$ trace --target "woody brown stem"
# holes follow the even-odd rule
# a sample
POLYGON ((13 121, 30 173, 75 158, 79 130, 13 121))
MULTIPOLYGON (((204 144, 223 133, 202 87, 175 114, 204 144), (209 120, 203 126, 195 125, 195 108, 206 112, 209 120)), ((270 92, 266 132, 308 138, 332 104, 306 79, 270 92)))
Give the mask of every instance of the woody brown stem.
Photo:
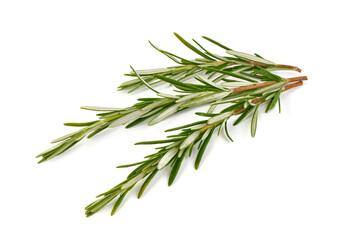
MULTIPOLYGON (((240 108, 235 111, 234 111, 233 115, 236 115, 240 113, 246 109, 243 107, 241 108, 240 108)), ((261 97, 259 97, 254 99, 250 102, 253 104, 256 104, 260 102, 261 97)))
POLYGON ((283 92, 299 86, 303 85, 303 82, 302 81, 298 81, 300 82, 296 82, 285 86, 284 85, 283 92))
MULTIPOLYGON (((245 86, 243 86, 231 89, 232 92, 234 93, 241 92, 243 91, 256 89, 268 86, 269 85, 277 83, 277 81, 271 81, 267 82, 261 83, 245 86)), ((284 81, 291 82, 301 81, 309 79, 306 77, 308 76, 301 76, 299 77, 287 78, 283 78, 284 81)))
POLYGON ((248 90, 256 89, 267 86, 278 82, 274 81, 270 81, 268 82, 261 83, 245 86, 239 87, 231 89, 233 93, 235 93, 248 90))
MULTIPOLYGON (((293 88, 303 85, 303 82, 301 81, 297 82, 294 83, 290 84, 289 84, 285 86, 284 87, 282 91, 283 92, 284 92, 293 88)), ((246 109, 243 107, 240 108, 234 111, 233 115, 235 115, 239 114, 246 109)), ((254 99, 250 102, 253 104, 256 104, 260 102, 261 97, 259 97, 254 99)), ((306 79, 307 81, 307 78, 306 79)))
MULTIPOLYGON (((296 87, 299 86, 303 85, 303 82, 301 81, 293 83, 284 86, 282 92, 284 92, 291 89, 296 87)), ((201 131, 203 132, 210 128, 211 128, 215 126, 221 122, 218 122, 211 125, 208 125, 202 128, 201 131)), ((244 111, 247 108, 241 107, 233 112, 233 115, 237 115, 244 111)), ((260 102, 261 101, 261 97, 257 97, 251 101, 252 104, 256 104, 260 102)), ((303 77, 297 77, 299 81, 300 78, 301 79, 307 80, 307 77, 305 76, 303 77)), ((296 79, 297 78, 293 78, 291 79, 296 79)), ((294 81, 296 80, 292 80, 294 81)), ((263 99, 262 101, 264 101, 263 99)))
POLYGON ((242 107, 243 108, 240 108, 235 111, 234 111, 233 115, 236 115, 240 113, 246 109, 242 107))
POLYGON ((300 76, 298 77, 288 78, 284 78, 284 80, 288 82, 292 82, 301 81, 308 80, 307 76, 300 76))

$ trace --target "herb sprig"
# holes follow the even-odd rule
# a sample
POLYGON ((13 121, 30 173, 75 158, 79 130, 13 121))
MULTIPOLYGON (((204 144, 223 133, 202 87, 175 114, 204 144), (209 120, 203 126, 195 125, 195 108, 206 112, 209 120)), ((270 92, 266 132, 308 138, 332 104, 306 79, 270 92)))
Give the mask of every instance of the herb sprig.
MULTIPOLYGON (((230 106, 217 113, 201 113, 197 115, 208 116, 206 120, 194 122, 186 125, 166 130, 166 132, 181 131, 178 134, 170 135, 164 140, 145 141, 136 143, 136 145, 163 145, 153 154, 146 156, 144 161, 120 166, 118 168, 137 166, 128 176, 127 179, 109 190, 97 196, 99 199, 86 207, 85 212, 86 216, 90 216, 97 212, 117 198, 112 208, 111 215, 116 212, 127 193, 139 182, 143 179, 145 179, 142 184, 138 193, 139 199, 148 185, 157 173, 168 165, 171 169, 168 181, 169 187, 174 181, 182 163, 186 156, 190 157, 194 150, 195 146, 199 149, 195 161, 195 170, 199 167, 207 146, 215 131, 219 133, 223 128, 229 140, 233 141, 230 136, 227 124, 229 119, 234 116, 240 115, 233 125, 237 125, 247 116, 252 113, 251 126, 251 134, 253 138, 256 134, 259 105, 267 103, 266 112, 274 108, 277 102, 280 104, 280 97, 281 93, 292 88, 302 85, 302 80, 293 83, 283 82, 273 84, 266 87, 257 89, 252 92, 232 99, 230 106)), ((220 104, 230 103, 227 101, 222 102, 215 103, 220 104)))
POLYGON ((223 130, 227 138, 233 142, 229 132, 228 121, 233 117, 238 116, 233 125, 237 125, 247 117, 251 115, 251 137, 255 136, 260 105, 266 105, 265 112, 271 111, 278 103, 280 113, 280 97, 283 92, 300 85, 308 78, 304 76, 289 78, 283 78, 274 73, 274 70, 289 70, 301 72, 300 68, 289 65, 277 64, 256 54, 252 55, 234 50, 208 37, 202 37, 207 41, 223 49, 227 55, 221 56, 209 51, 193 39, 193 43, 188 42, 178 34, 174 33, 178 40, 184 45, 200 57, 190 60, 161 49, 150 43, 155 49, 179 65, 165 68, 142 70, 136 70, 130 66, 132 71, 126 75, 134 78, 121 84, 117 90, 127 90, 131 92, 145 86, 157 95, 153 97, 141 97, 134 105, 124 108, 88 106, 80 108, 97 112, 97 120, 86 122, 70 122, 63 125, 80 128, 79 130, 56 139, 50 143, 58 144, 36 156, 41 158, 40 163, 53 158, 68 150, 85 138, 90 138, 106 129, 124 125, 127 129, 146 121, 151 125, 157 124, 168 117, 181 111, 201 105, 209 105, 209 110, 205 112, 196 112, 196 114, 207 119, 166 130, 166 132, 181 131, 161 140, 138 142, 137 145, 160 145, 155 153, 147 156, 143 161, 125 165, 117 166, 121 168, 137 166, 124 181, 107 191, 97 196, 97 200, 86 207, 85 212, 86 216, 91 216, 109 204, 113 202, 112 215, 116 212, 126 195, 137 183, 142 182, 141 186, 138 192, 139 199, 156 174, 166 167, 170 167, 168 186, 172 185, 185 158, 191 157, 196 146, 198 150, 195 160, 195 169, 198 169, 207 147, 215 132, 219 133, 223 130), (160 92, 153 86, 159 83, 166 83, 173 86, 174 93, 170 94, 160 92), (214 111, 219 105, 222 110, 214 111), (196 82, 184 82, 191 79, 196 82))
POLYGON ((129 128, 148 120, 148 125, 153 125, 158 123, 170 116, 185 109, 191 108, 200 105, 214 103, 219 104, 225 101, 232 102, 234 97, 244 94, 253 92, 257 89, 268 88, 273 88, 284 83, 306 79, 306 77, 299 77, 287 79, 278 76, 260 67, 256 67, 257 76, 252 77, 258 81, 243 79, 234 80, 231 84, 227 83, 220 85, 200 76, 195 77, 199 84, 189 83, 185 83, 160 75, 155 76, 162 81, 172 84, 180 94, 167 94, 161 93, 153 88, 131 67, 140 80, 149 88, 157 94, 159 98, 139 98, 137 103, 130 107, 124 108, 116 108, 89 106, 80 107, 83 109, 101 112, 97 114, 98 120, 87 122, 65 123, 64 126, 79 127, 83 127, 79 130, 65 135, 50 142, 58 144, 36 156, 43 158, 38 162, 40 163, 53 158, 73 147, 85 137, 90 138, 108 128, 112 128, 123 125, 129 128), (225 86, 238 86, 240 87, 229 88, 225 86))
POLYGON ((193 39, 194 45, 187 41, 178 34, 174 33, 177 39, 189 49, 198 55, 199 58, 189 60, 157 47, 153 43, 149 42, 155 49, 179 65, 164 68, 141 70, 137 70, 137 74, 133 71, 124 76, 137 77, 123 83, 119 86, 118 90, 128 90, 130 93, 144 86, 144 81, 148 83, 150 85, 154 85, 163 81, 157 77, 160 75, 171 78, 178 81, 185 81, 191 79, 197 75, 203 75, 215 83, 221 81, 230 82, 234 81, 227 78, 230 76, 240 78, 246 78, 250 79, 259 72, 260 72, 258 66, 269 71, 280 70, 293 70, 301 73, 301 69, 295 66, 281 64, 277 64, 264 58, 257 54, 253 55, 233 50, 230 48, 208 37, 203 36, 204 39, 224 50, 228 54, 225 56, 221 56, 211 52, 206 49, 197 41, 193 39), (140 75, 144 80, 142 82, 136 75, 140 75))
POLYGON ((88 122, 74 122, 66 123, 63 125, 74 127, 81 127, 81 129, 63 136, 52 141, 51 143, 58 143, 54 146, 36 156, 41 158, 40 163, 53 158, 70 149, 86 137, 90 138, 103 131, 108 128, 124 125, 129 128, 148 120, 148 125, 152 125, 162 121, 169 116, 182 110, 200 105, 226 100, 234 96, 236 92, 246 91, 268 85, 275 82, 284 80, 268 70, 283 69, 301 71, 299 68, 287 65, 279 65, 263 58, 259 54, 251 55, 235 51, 218 42, 207 37, 202 37, 206 40, 226 50, 232 56, 226 56, 222 57, 208 51, 195 40, 193 40, 200 48, 200 50, 175 33, 175 35, 183 44, 194 52, 202 57, 201 59, 188 60, 166 51, 159 49, 152 44, 156 49, 180 65, 161 69, 140 70, 136 71, 131 66, 132 72, 128 76, 137 77, 120 85, 119 89, 131 89, 130 92, 135 90, 143 86, 147 87, 156 93, 158 97, 143 98, 139 98, 137 103, 132 106, 124 108, 115 108, 91 106, 80 107, 87 110, 99 111, 97 120, 88 122), (161 93, 154 89, 152 85, 161 82, 169 83, 175 87, 176 94, 167 94, 161 93), (199 83, 184 83, 183 81, 190 78, 194 78, 199 83), (238 89, 236 91, 230 88, 238 89), (218 84, 222 81, 221 85, 218 84))

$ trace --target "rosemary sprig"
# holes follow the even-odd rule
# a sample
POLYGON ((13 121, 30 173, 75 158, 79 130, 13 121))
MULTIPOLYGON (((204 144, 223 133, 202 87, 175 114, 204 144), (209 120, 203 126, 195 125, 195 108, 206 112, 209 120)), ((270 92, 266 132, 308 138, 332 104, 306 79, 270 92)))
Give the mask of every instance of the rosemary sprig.
POLYGON ((287 79, 282 78, 272 73, 261 67, 254 68, 252 72, 257 73, 250 79, 240 77, 235 80, 220 85, 212 81, 201 76, 196 76, 197 84, 191 83, 185 83, 160 75, 154 75, 160 80, 174 85, 174 86, 180 94, 167 94, 161 93, 153 88, 131 67, 131 68, 140 81, 150 89, 156 93, 158 97, 154 98, 139 98, 137 103, 132 106, 125 108, 115 108, 88 106, 80 107, 83 109, 101 112, 97 114, 98 120, 89 122, 71 123, 66 123, 63 125, 74 127, 83 127, 79 130, 65 135, 50 142, 58 144, 36 156, 43 158, 38 162, 40 163, 53 158, 73 147, 85 137, 90 138, 106 129, 124 125, 129 128, 149 119, 148 125, 153 125, 182 110, 205 104, 217 102, 217 104, 228 101, 232 101, 231 99, 242 94, 254 92, 256 89, 269 88, 288 82, 301 80, 305 80, 306 77, 287 79), (234 88, 227 87, 232 85, 234 88))
POLYGON ((209 116, 206 120, 195 122, 182 126, 166 130, 166 132, 170 132, 180 130, 180 133, 169 136, 163 140, 148 141, 136 143, 137 145, 146 144, 162 144, 163 146, 156 148, 159 150, 153 154, 146 156, 144 161, 132 164, 124 165, 119 167, 127 167, 139 165, 128 175, 127 179, 109 190, 99 195, 99 199, 86 207, 85 212, 86 216, 90 216, 97 212, 116 198, 111 214, 112 215, 116 212, 127 193, 141 180, 145 179, 138 193, 138 198, 140 198, 146 188, 155 175, 166 166, 170 166, 171 169, 168 182, 169 187, 172 184, 177 174, 186 155, 190 157, 196 144, 199 150, 195 162, 195 169, 199 169, 198 168, 207 146, 215 131, 220 132, 223 128, 227 137, 232 141, 228 131, 227 122, 233 116, 240 115, 233 125, 236 125, 252 112, 251 127, 251 134, 254 138, 256 131, 259 105, 267 103, 266 112, 274 108, 277 102, 280 102, 280 97, 281 93, 292 88, 302 85, 302 78, 297 78, 290 81, 285 80, 274 83, 258 88, 252 89, 248 92, 232 89, 232 93, 238 92, 243 94, 236 95, 230 101, 214 102, 213 104, 231 104, 218 113, 204 113, 203 116, 209 116))
POLYGON ((169 132, 180 130, 177 134, 169 135, 166 139, 142 142, 136 144, 161 144, 155 153, 147 156, 140 162, 119 166, 118 168, 137 166, 124 181, 107 191, 99 195, 98 200, 85 207, 87 217, 92 215, 116 199, 111 214, 115 213, 128 192, 140 181, 144 180, 138 193, 138 199, 143 194, 147 186, 158 172, 168 165, 171 169, 168 183, 169 187, 175 179, 183 161, 187 154, 190 158, 195 146, 199 147, 195 162, 195 168, 198 168, 207 146, 215 131, 219 134, 222 129, 232 142, 227 124, 229 119, 234 116, 239 115, 232 125, 237 125, 247 116, 252 114, 251 125, 251 136, 255 136, 260 104, 267 104, 265 112, 272 110, 278 102, 280 113, 280 96, 283 91, 302 85, 302 80, 307 80, 306 76, 291 78, 283 78, 273 73, 272 70, 283 69, 301 71, 298 67, 287 65, 277 64, 264 58, 257 54, 251 55, 233 50, 218 42, 207 37, 202 38, 225 50, 227 56, 220 56, 207 50, 194 39, 196 46, 188 42, 175 32, 176 37, 188 48, 201 57, 189 60, 158 48, 151 44, 154 48, 177 63, 177 66, 159 69, 141 70, 137 71, 131 67, 132 71, 127 75, 135 78, 120 85, 119 90, 126 89, 130 92, 144 86, 156 93, 157 97, 139 98, 137 103, 129 107, 123 108, 117 108, 86 106, 81 108, 87 110, 98 111, 98 119, 90 122, 65 123, 65 126, 80 127, 80 130, 74 132, 53 140, 57 145, 41 153, 36 157, 41 157, 39 163, 50 159, 69 149, 86 137, 90 138, 108 128, 124 125, 129 128, 148 120, 148 125, 153 125, 180 111, 204 104, 210 105, 208 112, 195 113, 208 119, 165 130, 169 132), (171 84, 175 89, 173 94, 166 94, 158 91, 152 86, 161 82, 171 84), (225 107, 220 111, 214 114, 214 108, 220 105, 225 107), (188 84, 184 81, 193 78, 198 82, 188 84))
POLYGON ((257 66, 268 70, 292 70, 300 72, 302 71, 298 67, 281 64, 277 64, 264 58, 257 54, 253 55, 233 50, 218 42, 208 37, 203 36, 204 39, 217 46, 225 50, 228 55, 224 56, 220 56, 207 50, 195 40, 193 38, 193 41, 196 46, 187 41, 178 34, 174 33, 177 39, 188 48, 200 57, 192 60, 184 58, 167 51, 160 49, 150 42, 150 45, 179 65, 163 68, 142 70, 132 71, 124 76, 137 77, 121 84, 118 89, 121 90, 129 90, 130 93, 143 86, 145 82, 152 86, 163 81, 157 77, 160 75, 179 81, 184 81, 192 78, 197 75, 203 75, 214 82, 225 81, 229 81, 228 77, 231 76, 247 78, 249 79, 255 75, 257 75, 257 71, 254 72, 254 69, 258 70, 257 66), (144 81, 139 80, 137 75, 141 76, 144 81))

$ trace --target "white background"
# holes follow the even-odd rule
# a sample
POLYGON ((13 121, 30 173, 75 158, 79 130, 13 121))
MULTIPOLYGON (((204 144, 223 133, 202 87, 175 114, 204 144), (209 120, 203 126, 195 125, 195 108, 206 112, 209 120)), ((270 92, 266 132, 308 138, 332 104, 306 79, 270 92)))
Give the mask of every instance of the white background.
MULTIPOLYGON (((360 209, 359 106, 359 17, 357 1, 166 1, 4 1, 0 2, 1 159, 0 165, 1 202, 1 239, 235 239, 360 239, 360 209), (117 165, 140 161, 144 155, 152 153, 152 147, 132 145, 138 141, 165 138, 164 129, 194 120, 193 111, 184 112, 153 127, 141 126, 128 130, 121 128, 109 130, 79 145, 61 156, 39 166, 34 156, 50 146, 49 141, 73 130, 63 126, 62 122, 94 120, 94 113, 78 109, 83 105, 127 107, 140 96, 153 96, 150 91, 141 91, 131 95, 116 91, 116 87, 126 79, 123 74, 129 71, 130 64, 139 69, 173 65, 170 61, 150 47, 146 40, 152 40, 156 45, 188 58, 196 57, 171 35, 174 30, 190 41, 193 37, 210 47, 200 36, 209 36, 237 50, 251 53, 256 52, 275 62, 300 66, 309 79, 301 88, 287 92, 282 98, 282 112, 260 113, 256 138, 250 138, 249 121, 230 129, 235 142, 231 143, 221 135, 213 139, 198 172, 193 169, 194 159, 187 159, 172 187, 167 186, 167 170, 157 176, 141 200, 136 200, 136 192, 130 193, 115 216, 110 217, 110 207, 89 218, 85 218, 83 208, 94 200, 95 196, 123 180, 131 169, 115 169, 117 165)), ((209 47, 221 54, 223 50, 209 47)))

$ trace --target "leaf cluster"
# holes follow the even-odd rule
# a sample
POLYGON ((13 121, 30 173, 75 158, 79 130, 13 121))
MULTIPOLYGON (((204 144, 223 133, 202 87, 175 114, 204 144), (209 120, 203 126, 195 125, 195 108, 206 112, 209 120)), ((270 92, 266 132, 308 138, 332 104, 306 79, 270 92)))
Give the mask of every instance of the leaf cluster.
MULTIPOLYGON (((78 127, 83 127, 79 130, 65 135, 50 142, 59 144, 41 153, 37 156, 42 158, 39 163, 53 158, 70 149, 86 137, 90 138, 106 129, 124 125, 128 128, 135 126, 149 119, 148 125, 154 125, 174 114, 185 109, 205 104, 217 102, 218 105, 222 101, 226 101, 230 98, 246 93, 250 93, 255 91, 246 91, 238 93, 233 93, 232 89, 218 84, 204 77, 199 75, 194 78, 198 83, 185 83, 160 75, 155 75, 159 79, 164 82, 172 84, 176 89, 177 94, 166 94, 158 92, 153 88, 131 67, 139 80, 150 89, 156 93, 158 97, 146 98, 139 98, 137 103, 132 106, 125 108, 115 108, 91 106, 80 107, 86 110, 97 111, 98 120, 87 122, 64 123, 65 126, 78 127)), ((249 80, 240 76, 237 80, 233 80, 233 86, 235 81, 239 84, 255 85, 261 82, 278 81, 283 82, 283 79, 260 67, 256 67, 257 71, 254 71, 253 79, 249 80)))
POLYGON ((229 133, 228 122, 232 117, 238 116, 233 123, 234 127, 247 117, 251 115, 251 136, 255 136, 256 132, 260 105, 266 105, 265 112, 271 111, 278 103, 280 113, 280 99, 281 93, 295 86, 299 86, 306 77, 286 79, 275 74, 273 70, 282 69, 300 71, 296 66, 277 64, 256 54, 249 54, 236 51, 208 37, 202 37, 208 42, 221 48, 227 54, 223 56, 208 51, 205 47, 195 40, 191 44, 175 32, 176 38, 186 47, 199 56, 194 59, 187 59, 161 49, 150 43, 156 50, 172 60, 178 65, 164 68, 141 70, 136 70, 131 66, 131 72, 125 75, 134 78, 121 84, 118 90, 127 90, 131 92, 144 86, 155 93, 157 97, 144 97, 138 98, 136 103, 129 107, 123 108, 116 108, 89 106, 80 107, 83 109, 97 112, 97 119, 89 122, 70 122, 63 125, 80 128, 80 129, 56 139, 50 143, 58 144, 36 156, 41 158, 39 163, 53 158, 73 147, 84 138, 90 138, 106 129, 121 126, 131 128, 147 120, 149 125, 154 125, 183 110, 206 104, 210 109, 206 112, 195 112, 197 116, 205 117, 205 120, 197 121, 181 126, 165 130, 172 133, 165 139, 139 142, 135 145, 160 145, 153 154, 144 157, 144 161, 118 166, 119 168, 136 167, 130 173, 125 180, 104 193, 97 195, 98 199, 85 208, 86 216, 91 216, 109 204, 113 203, 112 215, 116 212, 126 195, 136 184, 141 183, 138 193, 138 199, 142 196, 145 190, 157 173, 166 167, 170 168, 168 186, 172 185, 180 169, 184 159, 196 153, 194 167, 198 170, 208 145, 215 132, 219 135, 223 131, 228 140, 233 141, 229 133), (170 94, 160 92, 153 86, 159 83, 166 83, 173 86, 174 93, 170 94), (192 82, 185 82, 191 78, 192 82), (220 109, 215 112, 215 108, 220 109))
POLYGON ((261 76, 261 69, 274 70, 293 70, 300 71, 297 67, 287 65, 277 64, 264 58, 257 54, 253 55, 233 50, 226 46, 208 37, 204 36, 203 37, 206 41, 219 47, 224 50, 227 55, 223 56, 210 52, 197 41, 192 39, 193 43, 187 41, 177 33, 173 33, 176 37, 185 47, 189 49, 198 56, 198 58, 192 59, 187 59, 165 50, 156 47, 153 43, 149 42, 157 51, 174 61, 178 65, 164 68, 140 70, 137 70, 137 75, 134 70, 124 76, 136 77, 121 84, 118 88, 118 90, 126 90, 132 92, 144 86, 144 82, 153 85, 163 82, 159 76, 163 76, 181 82, 188 80, 198 75, 203 75, 214 82, 224 81, 226 82, 230 80, 229 76, 250 81, 253 81, 251 77, 258 74, 261 76), (145 80, 142 81, 137 77, 140 76, 145 80))
MULTIPOLYGON (((207 147, 216 130, 219 135, 222 129, 227 137, 230 141, 234 141, 230 136, 228 128, 228 120, 233 116, 240 115, 233 124, 234 126, 238 124, 252 113, 250 131, 253 138, 256 132, 259 109, 259 105, 267 103, 266 112, 274 108, 275 104, 280 101, 280 93, 284 90, 283 85, 277 85, 277 88, 268 88, 269 90, 259 94, 256 90, 248 94, 244 97, 237 97, 230 102, 230 105, 217 113, 198 113, 196 114, 207 118, 206 120, 198 121, 166 130, 165 132, 181 131, 176 134, 168 135, 166 139, 139 142, 135 145, 161 145, 154 154, 146 156, 144 161, 120 166, 117 168, 139 166, 128 175, 127 179, 106 192, 99 195, 100 199, 89 205, 86 209, 86 215, 89 216, 98 211, 117 197, 118 199, 114 204, 111 213, 113 215, 119 207, 120 203, 129 190, 130 190, 139 182, 145 179, 142 183, 137 197, 140 198, 149 184, 156 174, 166 166, 170 167, 170 173, 168 179, 168 186, 172 185, 180 169, 182 162, 186 156, 191 157, 192 153, 197 149, 197 153, 194 165, 195 169, 198 169, 207 147)), ((229 101, 215 103, 218 104, 228 104, 229 101)))

